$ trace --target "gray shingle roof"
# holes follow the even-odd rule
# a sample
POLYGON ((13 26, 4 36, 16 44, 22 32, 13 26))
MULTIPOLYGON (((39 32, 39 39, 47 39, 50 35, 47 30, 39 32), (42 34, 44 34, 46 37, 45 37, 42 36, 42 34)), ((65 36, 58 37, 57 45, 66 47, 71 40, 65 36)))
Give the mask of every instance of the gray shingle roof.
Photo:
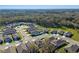
POLYGON ((67 32, 63 35, 67 37, 72 37, 74 35, 70 32, 67 32))
POLYGON ((3 35, 15 34, 16 32, 16 30, 12 28, 7 28, 4 32, 3 30, 3 35))
POLYGON ((72 45, 71 47, 65 48, 66 51, 72 53, 79 52, 79 46, 77 45, 72 45))
POLYGON ((53 44, 57 47, 59 47, 67 43, 65 40, 60 40, 62 39, 55 41, 53 44))

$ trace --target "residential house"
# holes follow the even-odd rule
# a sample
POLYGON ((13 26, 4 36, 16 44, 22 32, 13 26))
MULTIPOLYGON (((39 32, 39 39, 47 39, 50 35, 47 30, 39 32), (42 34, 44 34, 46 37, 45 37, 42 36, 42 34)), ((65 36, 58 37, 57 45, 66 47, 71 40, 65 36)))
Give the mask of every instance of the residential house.
POLYGON ((72 45, 72 46, 65 48, 65 51, 68 53, 78 53, 79 51, 79 46, 77 45, 72 45))
POLYGON ((9 35, 17 33, 16 32, 16 30, 12 28, 7 28, 7 29, 3 31, 3 35, 9 35))
POLYGON ((10 35, 5 35, 4 38, 4 42, 8 43, 12 42, 12 39, 10 35))
POLYGON ((63 46, 68 44, 65 40, 59 39, 60 40, 55 40, 52 42, 51 43, 57 48, 59 48, 63 46))
POLYGON ((23 43, 18 43, 14 46, 16 46, 16 52, 18 53, 22 53, 23 49, 21 45, 23 43))
POLYGON ((20 38, 18 34, 13 34, 12 37, 14 41, 16 41, 20 40, 20 38))
POLYGON ((58 34, 63 35, 64 35, 65 32, 63 31, 58 31, 58 34))
POLYGON ((59 33, 55 30, 50 33, 52 34, 57 34, 59 33))
POLYGON ((35 41, 35 44, 40 48, 41 48, 45 45, 44 44, 43 40, 39 40, 39 39, 35 41))
POLYGON ((74 35, 70 32, 67 32, 63 34, 65 35, 63 36, 70 37, 70 38, 74 35))

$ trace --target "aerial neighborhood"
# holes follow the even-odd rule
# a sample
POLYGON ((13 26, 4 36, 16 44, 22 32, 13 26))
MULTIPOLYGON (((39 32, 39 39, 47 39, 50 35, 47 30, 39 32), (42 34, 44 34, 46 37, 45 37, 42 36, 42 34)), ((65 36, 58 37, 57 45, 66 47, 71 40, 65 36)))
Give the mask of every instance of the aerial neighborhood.
POLYGON ((29 10, 31 11, 27 10, 7 10, 9 13, 6 12, 6 10, 2 11, 1 9, 0 11, 0 15, 1 19, 4 19, 4 21, 0 20, 0 53, 78 53, 79 51, 79 23, 75 23, 77 22, 75 21, 76 20, 78 21, 75 17, 77 17, 79 13, 79 11, 77 10, 75 10, 72 14, 72 10, 60 10, 60 12, 53 10, 54 11, 50 10, 29 10), (76 13, 77 11, 78 13, 76 13), (74 21, 73 19, 74 19, 75 19, 74 21), (11 14, 12 13, 14 14, 11 14), (13 20, 10 20, 11 19, 13 20), (62 19, 64 20, 61 20, 62 19))

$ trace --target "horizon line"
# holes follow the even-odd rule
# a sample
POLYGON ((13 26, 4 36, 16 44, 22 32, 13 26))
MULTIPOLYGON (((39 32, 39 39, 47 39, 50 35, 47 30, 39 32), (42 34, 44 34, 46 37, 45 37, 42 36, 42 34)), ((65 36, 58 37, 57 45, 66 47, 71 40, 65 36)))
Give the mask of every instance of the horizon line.
POLYGON ((79 5, 0 5, 0 9, 79 9, 79 5))

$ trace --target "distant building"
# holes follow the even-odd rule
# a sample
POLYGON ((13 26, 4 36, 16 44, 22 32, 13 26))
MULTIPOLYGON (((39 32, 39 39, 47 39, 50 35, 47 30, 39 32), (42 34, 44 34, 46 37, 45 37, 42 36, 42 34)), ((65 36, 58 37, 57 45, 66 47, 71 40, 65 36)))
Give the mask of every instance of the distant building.
POLYGON ((53 37, 50 37, 47 41, 48 44, 52 44, 50 43, 52 42, 57 39, 53 37))
POLYGON ((33 23, 27 23, 27 26, 31 27, 29 28, 34 28, 35 27, 33 23))
POLYGON ((32 36, 37 36, 43 34, 45 32, 39 31, 35 28, 28 28, 27 30, 31 35, 32 36))
POLYGON ((16 43, 16 52, 19 53, 24 53, 28 52, 27 49, 26 44, 21 42, 20 41, 17 45, 16 43))
POLYGON ((56 40, 52 42, 51 43, 57 48, 59 48, 67 44, 68 43, 64 40, 60 39, 61 40, 56 40))
POLYGON ((12 28, 7 28, 7 29, 3 31, 3 35, 7 35, 16 34, 16 30, 12 28))
POLYGON ((58 31, 58 34, 63 35, 64 35, 65 32, 63 31, 58 31))
POLYGON ((55 30, 50 33, 52 34, 57 34, 59 33, 55 30))
POLYGON ((9 46, 5 47, 3 52, 6 53, 16 53, 16 48, 15 50, 14 46, 9 46))
POLYGON ((16 52, 18 53, 22 53, 23 49, 21 45, 21 43, 17 43, 19 44, 16 44, 16 52))
POLYGON ((27 47, 26 49, 26 44, 24 42, 22 45, 23 51, 22 49, 22 53, 27 53, 28 51, 27 47))
POLYGON ((13 34, 12 37, 14 41, 16 41, 20 40, 20 36, 19 38, 18 34, 13 34))
POLYGON ((3 52, 6 53, 10 53, 10 46, 9 48, 8 46, 4 48, 3 52))
POLYGON ((75 53, 79 52, 79 46, 77 45, 73 45, 67 48, 65 48, 65 51, 68 53, 75 53))
POLYGON ((8 43, 12 42, 12 40, 11 36, 7 35, 5 35, 4 38, 4 42, 8 43))
POLYGON ((64 32, 64 36, 68 37, 72 37, 74 35, 70 32, 66 32, 65 34, 64 32))
POLYGON ((66 37, 70 37, 70 38, 74 35, 70 32, 67 32, 54 30, 54 31, 51 32, 51 34, 58 34, 66 37))
POLYGON ((27 53, 28 51, 28 50, 25 43, 19 42, 20 43, 16 44, 16 52, 19 53, 27 53))
POLYGON ((39 48, 42 48, 44 46, 44 42, 41 40, 36 40, 35 43, 39 48))

